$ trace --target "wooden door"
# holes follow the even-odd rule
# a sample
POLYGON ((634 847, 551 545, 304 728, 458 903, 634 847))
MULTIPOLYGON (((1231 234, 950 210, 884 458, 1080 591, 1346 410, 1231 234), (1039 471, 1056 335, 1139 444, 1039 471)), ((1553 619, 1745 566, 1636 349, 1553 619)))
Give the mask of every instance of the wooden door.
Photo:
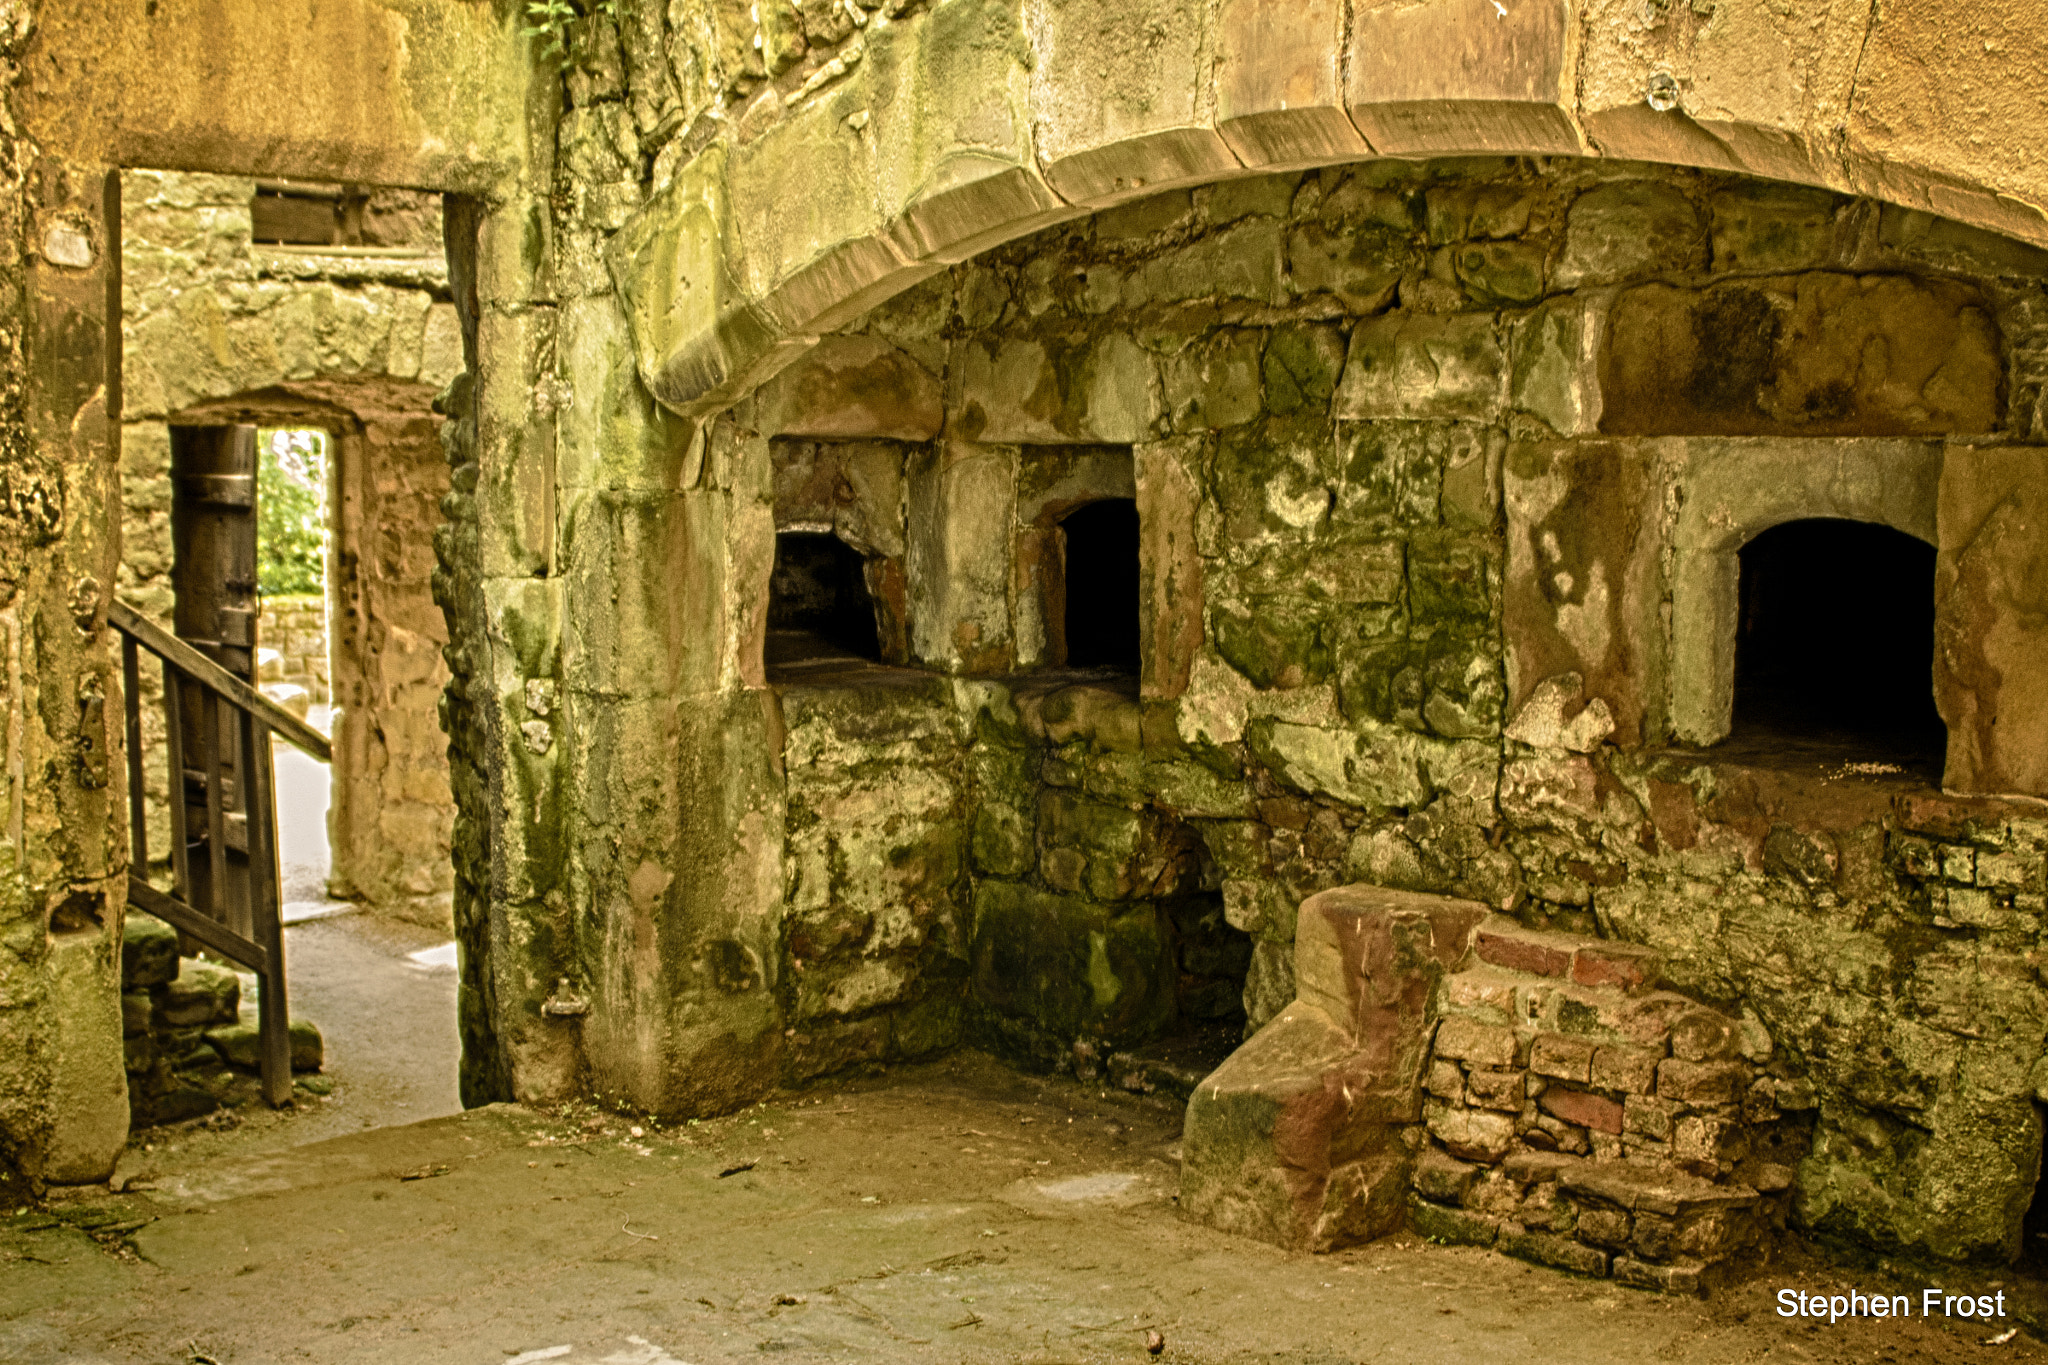
MULTIPOLYGON (((257 428, 246 425, 172 428, 174 633, 241 680, 255 682, 258 602, 257 565, 257 428)), ((178 888, 187 903, 213 913, 240 934, 250 935, 246 795, 236 780, 238 727, 224 708, 199 688, 185 689, 176 752, 181 756, 186 790, 184 837, 188 885, 178 888), (209 806, 209 788, 218 795, 220 810, 209 806), (221 774, 217 786, 207 782, 209 770, 221 774)))

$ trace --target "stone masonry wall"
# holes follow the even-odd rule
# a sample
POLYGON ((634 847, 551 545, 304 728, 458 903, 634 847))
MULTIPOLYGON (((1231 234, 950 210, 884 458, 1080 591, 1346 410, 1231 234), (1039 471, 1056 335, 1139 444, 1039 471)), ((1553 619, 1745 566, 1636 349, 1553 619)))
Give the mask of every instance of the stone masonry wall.
MULTIPOLYGON (((2048 828, 2027 805, 1942 795, 1908 773, 1797 771, 1660 747, 1713 707, 1687 691, 1712 644, 1680 631, 1728 555, 1713 497, 1704 472, 1852 450, 1834 478, 1785 478, 1787 518, 1862 507, 1889 471, 1960 468, 1975 447, 2041 442, 2042 254, 1897 206, 1711 174, 1575 159, 1379 162, 1177 190, 1067 223, 942 271, 851 324, 739 406, 700 424, 659 409, 639 380, 618 292, 636 210, 700 152, 770 169, 781 112, 858 68, 875 10, 769 6, 733 13, 634 6, 573 25, 557 99, 553 200, 492 211, 478 240, 478 385, 458 402, 442 596, 452 621, 450 713, 466 810, 458 917, 484 965, 464 979, 480 1094, 600 1091, 658 1111, 692 1112, 737 1102, 769 1082, 940 1047, 960 1030, 1039 1064, 1079 1065, 1167 1029, 1181 1010, 1170 911, 1177 896, 1214 896, 1252 946, 1242 1004, 1254 1028, 1290 1000, 1295 907, 1311 892, 1350 881, 1460 894, 1539 926, 1654 946, 1674 987, 1760 1025, 1815 1096, 1812 1150, 1797 1164, 1792 1209, 1809 1230, 1887 1249, 1991 1260, 2010 1253, 2039 1155, 2032 1072, 2048 1029, 2031 965, 2048 828), (924 675, 765 688, 760 631, 788 447, 777 436, 818 443, 902 442, 903 653, 924 675), (1146 660, 1137 683, 1005 677, 1042 660, 1044 601, 1019 510, 1035 455, 1058 446, 1129 449, 1142 522, 1146 660), (1930 879, 1915 840, 2011 858, 2011 885, 1930 879), (1955 919, 1982 892, 1995 924, 1955 919)), ((2031 600, 2008 571, 2009 518, 1973 523, 1951 556, 1969 603, 2031 600)), ((743 365, 786 327, 739 304, 717 324, 743 365)), ((2017 638, 1957 662, 1959 690, 1987 706, 1989 677, 2024 656, 2017 638)), ((723 198, 673 196, 692 247, 732 232, 723 198)), ((743 206, 777 242, 817 226, 767 194, 743 206)), ((2026 773, 1995 752, 1968 772, 2026 773)))
MULTIPOLYGON (((173 420, 323 427, 331 433, 329 596, 312 621, 281 627, 266 607, 263 646, 289 645, 281 681, 304 687, 310 700, 336 703, 336 791, 330 819, 334 892, 403 916, 441 924, 447 920, 449 828, 453 819, 435 707, 447 674, 439 653, 446 630, 429 592, 431 532, 447 482, 429 401, 466 363, 440 239, 439 196, 383 194, 405 210, 384 218, 407 229, 374 254, 254 244, 249 204, 257 182, 235 177, 124 171, 124 365, 129 395, 123 432, 123 597, 167 622, 172 598, 170 428, 173 420)), ((162 857, 168 835, 159 680, 145 671, 145 743, 153 852, 162 857)))
MULTIPOLYGON (((1658 529, 1719 452, 1864 450, 1857 442, 1927 440, 2040 440, 2027 379, 2043 261, 2028 250, 1888 207, 1693 173, 1560 162, 1379 166, 1241 181, 1150 199, 994 252, 885 305, 853 329, 945 393, 941 468, 979 468, 989 497, 1016 499, 1045 443, 1133 448, 1143 501, 1148 649, 1139 698, 1089 684, 1047 694, 1012 680, 967 704, 918 687, 893 693, 888 714, 967 749, 973 981, 969 1033, 1043 1065, 1156 1037, 1175 1020, 1158 868, 1207 881, 1253 946, 1244 1004, 1255 1027, 1289 999, 1293 908, 1314 891, 1355 880, 1472 897, 1528 922, 1655 946, 1675 986, 1754 1019, 1816 1100, 1792 1205, 1809 1230, 1884 1247, 1994 1260, 2013 1250, 2039 1144, 2033 1085, 2048 1009, 2028 966, 2048 860, 2048 826, 2024 807, 1946 797, 1899 772, 1790 771, 1641 746, 1671 733, 1665 679, 1690 665, 1667 629, 1676 530, 1658 529), (1657 442, 1665 481, 1628 494, 1635 558, 1609 563, 1568 537, 1599 522, 1601 485, 1583 473, 1552 520, 1509 499, 1581 444, 1586 470, 1657 442), (1927 861, 1930 837, 1991 860, 1993 884, 1945 882, 1927 861), (1671 348, 1652 369, 1631 369, 1647 344, 1671 348)), ((975 673, 1016 666, 1020 541, 985 537, 907 589, 912 638, 950 639, 948 621, 975 620, 973 650, 924 652, 933 667, 975 673)), ((811 430, 832 391, 830 343, 734 417, 811 430)), ((891 972, 855 936, 818 968, 868 982, 866 1038, 930 988, 891 972)), ((958 780, 935 806, 891 805, 895 846, 933 837, 957 857, 958 780)), ((888 801, 883 769, 860 785, 858 748, 832 763, 835 810, 888 801)), ((897 1053, 845 1044, 823 1053, 818 1035, 797 1071, 897 1053)), ((793 820, 818 752, 787 745, 793 820)), ((1842 514, 1792 481, 1785 516, 1842 514)), ((791 848, 842 835, 812 810, 791 848)), ((860 710, 872 695, 854 688, 829 705, 860 710)), ((904 514, 919 535, 915 470, 904 514)))
POLYGON ((265 597, 259 619, 258 634, 261 651, 276 651, 276 658, 259 657, 259 682, 266 684, 280 684, 301 689, 307 701, 317 704, 329 701, 329 671, 326 602, 323 595, 265 597))

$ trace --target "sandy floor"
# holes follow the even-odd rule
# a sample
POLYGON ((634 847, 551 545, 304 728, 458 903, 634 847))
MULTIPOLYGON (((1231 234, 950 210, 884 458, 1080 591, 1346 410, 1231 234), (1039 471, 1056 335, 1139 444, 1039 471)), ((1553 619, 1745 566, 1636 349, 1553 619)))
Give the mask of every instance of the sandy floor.
MULTIPOLYGON (((457 1113, 453 975, 428 932, 355 913, 303 920, 286 931, 295 1011, 323 1026, 333 1091, 278 1114, 263 1109, 139 1134, 115 1182, 0 1215, 0 1362, 185 1365, 309 1362, 648 1365, 777 1359, 799 1362, 1343 1362, 1928 1361, 2048 1359, 2027 1336, 1981 1345, 2011 1324, 1785 1320, 1772 1310, 1778 1288, 1830 1292, 1842 1275, 1784 1255, 1706 1301, 1666 1299, 1405 1237, 1325 1258, 1291 1255, 1185 1223, 1175 1211, 1180 1111, 1168 1103, 1019 1075, 977 1055, 795 1094, 724 1120, 667 1128, 582 1108, 551 1114, 507 1106, 457 1113)), ((302 905, 322 894, 324 841, 306 836, 289 852, 302 905)), ((297 789, 299 829, 324 812, 324 787, 311 767, 297 789)))
MULTIPOLYGON (((1784 1284, 1820 1291, 1834 1276, 1781 1264, 1707 1301, 1672 1300, 1542 1271, 1487 1253, 1398 1238, 1332 1257, 1293 1256, 1184 1223, 1174 1209, 1178 1112, 1154 1101, 1023 1077, 966 1054, 940 1064, 788 1097, 728 1119, 667 1129, 582 1110, 553 1116, 505 1106, 291 1148, 161 1150, 130 1194, 81 1197, 0 1224, 0 1360, 103 1362, 559 1362, 621 1365, 774 1359, 797 1361, 1069 1362, 1147 1359, 1147 1333, 1160 1334, 1163 1360, 1189 1362, 1685 1361, 2044 1359, 2026 1337, 1987 1348, 1982 1325, 1915 1322, 1816 1324, 1776 1318, 1770 1296, 1784 1284)), ((299 1115, 269 1130, 272 1138, 315 1116, 299 1115)))

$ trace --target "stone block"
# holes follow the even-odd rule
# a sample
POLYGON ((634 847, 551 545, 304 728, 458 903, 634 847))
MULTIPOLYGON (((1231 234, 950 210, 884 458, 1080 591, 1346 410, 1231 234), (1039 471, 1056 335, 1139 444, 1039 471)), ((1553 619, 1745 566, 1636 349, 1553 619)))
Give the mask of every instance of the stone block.
POLYGON ((1438 1056, 1455 1058, 1476 1066, 1503 1068, 1512 1066, 1516 1059, 1516 1038, 1511 1028, 1485 1024, 1465 1017, 1451 1016, 1440 1021, 1435 1040, 1435 1051, 1438 1056))
POLYGON ((1826 265, 1834 249, 1838 206, 1841 201, 1825 191, 1790 185, 1748 184, 1716 193, 1710 201, 1712 264, 1716 272, 1764 273, 1802 270, 1826 265))
POLYGON ((1588 1078, 1591 1084, 1598 1089, 1646 1095, 1654 1092, 1657 1066, 1664 1056, 1658 1050, 1604 1044, 1595 1051, 1588 1078))
POLYGON ((1295 974, 1298 999, 1315 1006, 1352 1032, 1371 1072, 1398 1098, 1399 1112, 1412 1121, 1429 1044, 1437 988, 1448 968, 1464 956, 1471 930, 1484 914, 1483 907, 1453 898, 1367 886, 1344 886, 1310 896, 1300 907, 1295 938, 1295 974))
POLYGON ((1509 1155, 1501 1164, 1501 1173, 1507 1178, 1528 1185, 1557 1183, 1566 1171, 1575 1169, 1579 1163, 1577 1158, 1562 1153, 1523 1150, 1509 1155))
POLYGON ((1207 74, 1214 59, 1210 21, 1187 23, 1169 0, 1143 0, 1133 5, 1096 2, 1063 7, 1030 27, 1032 129, 1048 183, 1071 204, 1111 204, 1182 184, 1211 181, 1241 168, 1225 142, 1209 125, 1207 74), (1097 73, 1108 69, 1122 73, 1120 79, 1104 82, 1097 73))
POLYGON ((1479 1173, 1479 1168, 1430 1148, 1417 1159, 1412 1179, 1415 1190, 1426 1199, 1441 1204, 1462 1204, 1479 1173))
POLYGON ((1287 232, 1288 284, 1297 295, 1328 293, 1343 303, 1349 310, 1367 314, 1377 312, 1391 302, 1405 270, 1410 266, 1413 252, 1405 233, 1371 224, 1329 223, 1310 220, 1292 225, 1287 232))
POLYGON ((1339 56, 1346 9, 1336 0, 1306 0, 1278 6, 1259 0, 1224 0, 1217 12, 1216 106, 1219 132, 1246 167, 1277 167, 1366 158, 1371 150, 1344 112, 1339 56))
POLYGON ((1512 409, 1539 417, 1561 436, 1591 435, 1598 431, 1601 415, 1598 363, 1606 316, 1604 291, 1588 290, 1548 301, 1515 324, 1511 336, 1509 398, 1512 409))
POLYGON ((1604 1206, 1596 1205, 1582 1210, 1578 1214, 1575 1231, 1577 1238, 1592 1245, 1613 1249, 1627 1246, 1631 1231, 1631 1219, 1626 1211, 1604 1206))
MULTIPOLYGON (((952 264, 967 260, 999 240, 1075 216, 1039 175, 1031 145, 1030 75, 1018 56, 1025 42, 1018 12, 1009 6, 935 6, 915 15, 902 15, 886 28, 869 27, 861 39, 868 51, 843 102, 820 100, 808 135, 819 140, 847 137, 849 116, 869 115, 865 133, 876 149, 874 182, 893 246, 904 259, 952 264)), ((843 10, 810 0, 805 10, 817 9, 850 26, 843 10)))
POLYGON ((1568 213, 1565 246, 1555 275, 1560 288, 1572 289, 1591 284, 1620 283, 1646 275, 1691 271, 1705 265, 1706 242, 1695 206, 1677 187, 1657 180, 1615 182, 1590 189, 1574 200, 1568 213))
POLYGON ((1190 345, 1163 363, 1162 378, 1167 409, 1176 430, 1220 429, 1254 420, 1262 411, 1260 383, 1263 335, 1250 329, 1224 329, 1190 345))
POLYGON ((147 1033, 151 1027, 154 1005, 153 997, 147 991, 125 991, 121 997, 122 1024, 124 1037, 132 1037, 147 1033))
POLYGON ((1519 1070, 1495 1070, 1476 1068, 1469 1073, 1466 1086, 1467 1102, 1474 1107, 1518 1113, 1524 1105, 1526 1086, 1525 1073, 1519 1070))
POLYGON ((107 1179, 127 1140, 130 1114, 118 968, 107 935, 97 924, 91 929, 50 934, 42 965, 43 998, 38 1019, 46 1085, 41 1170, 31 1172, 52 1184, 90 1183, 107 1179))
POLYGON ((1664 582, 1654 510, 1660 489, 1650 453, 1631 443, 1579 441, 1510 446, 1501 476, 1508 529, 1501 618, 1506 650, 1510 731, 1550 746, 1585 751, 1609 739, 1624 746, 1642 743, 1647 719, 1661 704, 1662 651, 1664 582))
POLYGON ((936 437, 944 419, 940 381, 912 357, 881 339, 865 335, 828 336, 755 392, 756 425, 763 434, 833 439, 872 438, 923 441, 936 437))
POLYGON ((1533 1231, 1511 1224, 1503 1228, 1495 1245, 1496 1249, 1510 1256, 1572 1273, 1601 1278, 1607 1274, 1610 1257, 1606 1251, 1586 1245, 1572 1238, 1552 1233, 1533 1231))
POLYGON ((1176 699, 1186 692, 1204 639, 1205 569, 1199 553, 1196 527, 1203 496, 1189 462, 1198 456, 1172 441, 1138 446, 1134 453, 1140 533, 1140 696, 1147 701, 1176 699))
MULTIPOLYGON (((259 1070, 261 1063, 261 1040, 259 1027, 253 1022, 239 1022, 222 1027, 206 1030, 204 1038, 226 1064, 248 1071, 259 1070)), ((308 1020, 292 1020, 288 1030, 290 1065, 293 1072, 318 1072, 324 1064, 324 1040, 317 1027, 308 1020)))
POLYGON ((1394 1126, 1362 1121, 1353 1100, 1371 1077, 1357 1063, 1352 1037, 1312 1005, 1292 1003, 1194 1089, 1184 1120, 1180 1205, 1185 1213, 1214 1227, 1296 1249, 1322 1250, 1384 1234, 1400 1224, 1405 1207, 1411 1162, 1394 1126))
POLYGON ((1437 1243, 1452 1245, 1492 1246, 1500 1232, 1500 1219, 1461 1209, 1445 1207, 1420 1200, 1411 1200, 1409 1207, 1409 1224, 1418 1235, 1437 1243))
POLYGON ((1395 312, 1369 319, 1354 328, 1347 363, 1332 406, 1333 416, 1355 419, 1416 419, 1439 418, 1491 420, 1505 405, 1506 357, 1491 313, 1416 314, 1395 312))
POLYGON ((1540 1075, 1585 1084, 1589 1082, 1597 1046, 1591 1040, 1552 1033, 1539 1033, 1533 1040, 1530 1053, 1529 1070, 1540 1075))
POLYGON ((1506 916, 1492 915, 1480 927, 1474 941, 1475 951, 1481 959, 1503 968, 1544 976, 1562 978, 1570 974, 1574 944, 1570 936, 1527 929, 1506 916))
POLYGON ((235 1020, 238 1016, 240 997, 240 980, 233 971, 187 958, 181 962, 177 977, 157 995, 157 1019, 159 1026, 169 1028, 191 1028, 235 1020))
POLYGON ((1116 908, 1006 882, 984 880, 977 886, 971 954, 976 991, 984 1006, 1006 1017, 1026 1021, 1050 1040, 1066 1041, 1085 1036, 1122 1044, 1151 1038, 1173 1018, 1175 974, 1165 928, 1151 903, 1116 908))
POLYGON ((1567 1123, 1615 1135, 1622 1133, 1624 1125, 1624 1108, 1621 1103, 1607 1097, 1554 1084, 1546 1089, 1537 1101, 1542 1110, 1567 1123))
MULTIPOLYGON (((156 1063, 158 1054, 153 1036, 144 1033, 125 1037, 123 1042, 125 1072, 132 1077, 150 1071, 156 1063)), ((137 1083, 131 1080, 130 1084, 131 1090, 137 1083)))
POLYGON ((152 916, 130 913, 124 920, 122 946, 122 986, 124 991, 140 990, 168 984, 176 979, 179 973, 178 934, 172 927, 152 916))
POLYGON ((1422 6, 1376 0, 1353 15, 1346 93, 1352 119, 1376 152, 1384 156, 1488 153, 1578 155, 1585 150, 1572 110, 1575 100, 1570 55, 1575 20, 1563 0, 1518 4, 1504 11, 1489 0, 1446 0, 1422 6))
MULTIPOLYGON (((1465 1088, 1464 1073, 1457 1063, 1448 1059, 1438 1058, 1433 1060, 1424 1081, 1424 1092, 1453 1104, 1463 1103, 1465 1088)), ((2048 1080, 2044 1080, 2044 1086, 2048 1086, 2048 1080)))
POLYGON ((1616 1256, 1612 1264, 1612 1276, 1615 1281, 1633 1287, 1682 1296, 1699 1296, 1703 1291, 1703 1264, 1693 1261, 1654 1263, 1627 1256, 1616 1256))
POLYGON ((909 525, 906 557, 912 658, 950 672, 1001 671, 1009 666, 1014 646, 1008 603, 1012 510, 1017 474, 1015 448, 949 442, 913 460, 908 480, 909 525))
POLYGON ((1948 447, 1942 469, 1938 510, 1935 695, 1949 738, 1943 787, 1958 792, 2048 795, 2048 624, 2048 481, 2048 456, 2039 448, 1948 447))
POLYGON ((1939 279, 1812 272, 1718 284, 1699 290, 1652 283, 1623 290, 1615 300, 1600 365, 1602 431, 1610 434, 1875 436, 1989 433, 1998 427, 2003 370, 1990 305, 1971 284, 1939 279))
POLYGON ((1149 439, 1161 417, 1155 360, 1126 335, 1115 333, 1090 341, 1014 339, 991 343, 969 340, 954 350, 948 406, 953 414, 949 428, 963 438, 988 443, 1011 442, 1057 444, 1084 442, 1130 443, 1149 439))
POLYGON ((1715 1062, 1728 1060, 1738 1055, 1742 1047, 1741 1022, 1712 1010, 1700 1008, 1683 1012, 1669 1025, 1669 1041, 1673 1057, 1685 1062, 1715 1062))
POLYGON ((1515 1136, 1515 1121, 1506 1114, 1462 1108, 1448 1108, 1427 1118, 1428 1131, 1453 1155, 1471 1161, 1491 1164, 1500 1161, 1512 1147, 1515 1136))

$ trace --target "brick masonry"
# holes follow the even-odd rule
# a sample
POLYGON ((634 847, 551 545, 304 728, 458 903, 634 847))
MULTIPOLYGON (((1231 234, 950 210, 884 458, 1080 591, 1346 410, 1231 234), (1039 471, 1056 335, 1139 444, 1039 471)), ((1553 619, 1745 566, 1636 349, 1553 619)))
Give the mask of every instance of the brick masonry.
POLYGON ((1486 1246, 1546 1266, 1666 1292, 1697 1293, 1708 1273, 1785 1219, 1795 1159, 1806 1148, 1810 1092, 1790 1077, 1761 1028, 1658 986, 1659 965, 1653 953, 1603 940, 1535 931, 1498 915, 1479 927, 1473 955, 1440 988, 1441 1014, 1425 1085, 1426 1148, 1413 1170, 1410 1220, 1417 1232, 1438 1241, 1486 1246))

